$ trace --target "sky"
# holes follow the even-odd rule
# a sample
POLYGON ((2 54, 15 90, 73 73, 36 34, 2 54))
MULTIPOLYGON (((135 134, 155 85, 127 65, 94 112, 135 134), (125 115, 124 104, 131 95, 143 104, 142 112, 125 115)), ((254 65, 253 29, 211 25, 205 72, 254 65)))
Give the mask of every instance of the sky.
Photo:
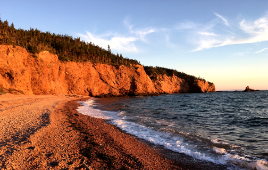
POLYGON ((23 0, 14 0, 10 1, 4 0, 0 0, 0 16, 2 21, 7 20, 10 24, 13 23, 16 28, 26 29, 35 28, 44 32, 48 32, 65 35, 66 34, 75 38, 80 37, 80 39, 86 42, 91 42, 106 49, 110 45, 112 52, 121 54, 125 57, 138 60, 142 65, 151 66, 158 66, 172 69, 202 78, 214 83, 217 91, 226 90, 244 90, 246 86, 255 89, 264 90, 268 90, 268 1, 264 0, 226 0, 222 1, 216 0, 121 0, 100 0, 96 1, 90 0, 45 0, 23 0))

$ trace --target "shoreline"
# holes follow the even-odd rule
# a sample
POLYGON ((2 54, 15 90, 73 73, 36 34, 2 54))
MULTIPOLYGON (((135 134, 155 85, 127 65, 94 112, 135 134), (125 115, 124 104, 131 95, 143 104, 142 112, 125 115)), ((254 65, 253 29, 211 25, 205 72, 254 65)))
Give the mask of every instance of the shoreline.
MULTIPOLYGON (((108 121, 104 119, 94 118, 91 117, 91 119, 95 119, 102 120, 104 124, 109 124, 107 125, 112 126, 117 130, 122 133, 129 135, 137 140, 142 143, 151 150, 155 152, 159 155, 168 160, 172 161, 172 165, 173 164, 183 169, 194 170, 208 170, 212 169, 219 170, 225 170, 229 168, 225 165, 216 164, 211 162, 202 160, 194 159, 193 157, 186 155, 182 153, 175 152, 168 149, 164 148, 164 146, 158 145, 156 145, 146 140, 142 139, 139 138, 131 134, 130 134, 116 126, 107 122, 108 121)), ((83 115, 86 116, 88 115, 83 115)))
POLYGON ((0 96, 0 119, 3 119, 0 123, 0 128, 2 128, 0 142, 0 165, 1 169, 99 169, 196 169, 224 169, 224 167, 202 161, 195 160, 189 156, 169 151, 160 146, 156 146, 148 142, 126 133, 117 127, 108 123, 104 120, 80 114, 76 110, 79 105, 78 101, 84 101, 92 97, 69 95, 54 96, 50 95, 13 95, 8 94, 0 96))
POLYGON ((182 169, 171 161, 161 156, 152 150, 146 145, 130 135, 122 132, 114 126, 106 123, 102 120, 80 114, 75 110, 79 105, 78 101, 86 100, 90 97, 82 98, 78 96, 27 95, 16 95, 6 94, 0 96, 0 104, 1 108, 0 113, 0 145, 0 169, 182 169))
POLYGON ((164 158, 146 145, 145 143, 134 137, 129 134, 125 133, 117 127, 108 123, 104 119, 100 119, 80 114, 76 110, 80 104, 76 101, 83 101, 78 99, 66 103, 65 107, 67 116, 73 126, 80 131, 83 141, 80 145, 80 149, 85 160, 85 164, 89 165, 93 169, 100 169, 104 168, 115 169, 177 169, 183 169, 178 165, 168 159, 164 158))

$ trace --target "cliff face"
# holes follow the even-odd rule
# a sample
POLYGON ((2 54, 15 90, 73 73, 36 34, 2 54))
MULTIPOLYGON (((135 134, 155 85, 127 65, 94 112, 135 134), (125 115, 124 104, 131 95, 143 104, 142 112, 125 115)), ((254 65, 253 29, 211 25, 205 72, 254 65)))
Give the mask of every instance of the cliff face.
POLYGON ((124 66, 116 66, 87 62, 63 62, 59 61, 57 56, 45 51, 41 52, 35 57, 23 48, 18 46, 14 47, 13 46, 1 45, 0 48, 0 88, 13 93, 36 94, 74 94, 96 96, 106 96, 135 95, 145 95, 162 93, 205 92, 211 92, 215 91, 215 86, 202 81, 199 81, 194 85, 186 81, 175 76, 171 77, 167 77, 166 75, 159 75, 155 81, 152 81, 145 72, 143 66, 139 65, 130 67, 124 66))

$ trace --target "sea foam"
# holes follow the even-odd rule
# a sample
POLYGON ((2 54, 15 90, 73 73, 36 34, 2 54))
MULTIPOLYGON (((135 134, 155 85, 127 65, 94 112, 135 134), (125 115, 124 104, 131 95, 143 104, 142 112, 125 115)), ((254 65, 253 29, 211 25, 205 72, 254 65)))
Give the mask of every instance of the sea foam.
MULTIPOLYGON (((267 161, 263 160, 250 160, 244 156, 240 156, 233 154, 228 153, 224 148, 213 147, 212 150, 217 156, 213 155, 208 152, 204 152, 197 150, 195 145, 185 142, 183 138, 173 135, 169 133, 165 133, 157 131, 149 127, 144 126, 134 122, 128 121, 124 115, 124 112, 105 111, 93 108, 95 103, 94 99, 90 99, 84 102, 80 102, 81 106, 77 107, 77 111, 82 114, 97 118, 100 118, 108 120, 113 124, 118 127, 127 132, 137 137, 151 142, 157 145, 161 145, 170 150, 181 153, 191 156, 196 159, 208 161, 218 164, 225 164, 233 166, 238 166, 244 169, 268 170, 268 165, 267 161)), ((213 143, 220 143, 216 139, 211 141, 213 143)))

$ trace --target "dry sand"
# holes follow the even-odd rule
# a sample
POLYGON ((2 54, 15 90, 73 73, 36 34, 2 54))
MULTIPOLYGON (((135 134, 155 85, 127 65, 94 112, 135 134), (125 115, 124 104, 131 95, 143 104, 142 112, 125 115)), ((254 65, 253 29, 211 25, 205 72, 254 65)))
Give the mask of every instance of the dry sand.
POLYGON ((72 128, 63 126, 65 121, 64 116, 55 112, 59 106, 65 102, 73 99, 66 96, 53 96, 49 95, 39 96, 32 95, 32 96, 6 94, 0 96, 0 165, 1 169, 48 169, 51 167, 59 166, 63 168, 71 168, 77 166, 80 162, 75 161, 71 164, 65 160, 69 159, 72 160, 79 155, 79 149, 74 143, 79 138, 79 134, 75 133, 67 133, 72 130, 72 128))

